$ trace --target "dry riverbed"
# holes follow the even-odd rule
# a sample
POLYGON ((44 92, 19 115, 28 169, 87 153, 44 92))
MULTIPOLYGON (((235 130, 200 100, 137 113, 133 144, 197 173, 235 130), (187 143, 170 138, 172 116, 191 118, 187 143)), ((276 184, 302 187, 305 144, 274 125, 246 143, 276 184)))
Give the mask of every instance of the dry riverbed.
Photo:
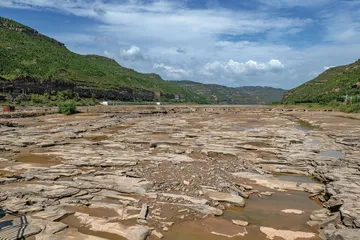
POLYGON ((256 106, 201 106, 127 107, 84 108, 80 114, 65 116, 55 114, 36 117, 0 119, 0 206, 2 210, 0 229, 0 237, 39 239, 127 239, 131 240, 158 239, 241 239, 245 240, 280 239, 290 240, 317 239, 358 239, 360 223, 360 181, 359 162, 360 130, 358 116, 332 112, 313 112, 256 106))

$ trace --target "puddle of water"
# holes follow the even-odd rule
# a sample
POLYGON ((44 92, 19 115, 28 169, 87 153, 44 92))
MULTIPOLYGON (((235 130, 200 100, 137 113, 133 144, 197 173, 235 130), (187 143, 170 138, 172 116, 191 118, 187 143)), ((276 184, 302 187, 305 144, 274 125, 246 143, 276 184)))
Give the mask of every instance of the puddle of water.
POLYGON ((320 140, 313 140, 308 143, 311 145, 319 145, 321 143, 320 140))
POLYGON ((276 177, 279 178, 277 179, 284 181, 288 181, 300 183, 314 183, 315 181, 309 177, 305 176, 293 175, 280 175, 276 177))
MULTIPOLYGON (((231 222, 220 218, 209 218, 210 219, 191 221, 177 224, 172 227, 169 232, 163 232, 164 238, 162 239, 169 240, 226 240, 230 239, 239 240, 255 240, 260 239, 262 240, 266 238, 264 234, 260 232, 259 227, 246 227, 247 234, 243 236, 238 236, 230 238, 223 236, 216 235, 211 233, 211 231, 224 232, 231 234, 235 229, 239 228, 239 232, 241 233, 244 231, 244 227, 239 227, 235 225, 231 222), (220 221, 216 220, 220 219, 220 221)), ((157 238, 150 236, 150 240, 154 240, 157 238)))
POLYGON ((256 129, 252 127, 249 127, 237 125, 238 126, 234 126, 233 125, 232 130, 237 131, 244 131, 256 129))
MULTIPOLYGON (((237 236, 230 239, 239 240, 263 240, 267 237, 260 231, 260 227, 264 226, 282 230, 300 231, 317 233, 317 229, 313 229, 305 223, 310 220, 310 215, 313 210, 317 210, 322 208, 317 202, 310 199, 308 193, 296 191, 289 191, 287 192, 276 192, 271 196, 258 197, 257 195, 251 195, 244 208, 233 207, 225 210, 223 216, 217 218, 219 221, 206 222, 207 219, 181 223, 173 226, 169 232, 164 233, 164 240, 180 240, 184 239, 191 240, 224 240, 230 238, 211 234, 211 231, 222 232, 227 232, 232 233, 231 229, 234 229, 238 227, 230 221, 236 219, 249 222, 249 226, 245 227, 248 234, 244 236, 237 236), (295 209, 303 211, 303 214, 288 214, 281 211, 285 209, 295 209)), ((299 182, 313 182, 308 177, 298 176, 282 176, 281 178, 288 181, 293 180, 299 182)), ((311 239, 316 240, 320 239, 318 236, 311 239)))
POLYGON ((317 128, 308 122, 302 120, 298 120, 299 125, 296 126, 296 129, 299 130, 307 132, 308 131, 316 130, 317 128))
POLYGON ((109 139, 109 137, 105 135, 99 135, 97 136, 88 136, 84 137, 84 139, 88 139, 86 140, 97 142, 107 140, 109 139))
POLYGON ((61 222, 65 223, 66 224, 70 227, 75 228, 81 233, 89 235, 91 235, 99 237, 106 239, 113 240, 126 240, 126 238, 124 238, 118 235, 110 233, 105 232, 93 231, 91 230, 87 227, 81 224, 77 217, 76 217, 73 215, 71 215, 61 220, 61 222))
POLYGON ((321 157, 322 156, 329 157, 340 158, 344 157, 344 154, 342 152, 334 150, 325 150, 327 151, 320 152, 321 157))
MULTIPOLYGON (((317 210, 321 208, 317 203, 309 198, 308 193, 293 191, 288 192, 275 192, 272 196, 266 197, 259 197, 255 195, 252 195, 244 208, 231 208, 224 211, 224 218, 229 220, 238 219, 249 222, 249 226, 262 226, 271 227, 276 229, 311 232, 315 232, 315 229, 310 228, 306 223, 309 219, 310 215, 313 210, 317 210), (295 214, 287 214, 280 211, 285 209, 295 209, 304 211, 304 214, 297 215, 295 214)), ((255 237, 254 240, 258 240, 255 237)))
POLYGON ((20 156, 15 159, 16 162, 26 163, 44 165, 56 165, 61 164, 61 161, 59 160, 54 156, 46 155, 28 154, 29 155, 24 155, 20 156))

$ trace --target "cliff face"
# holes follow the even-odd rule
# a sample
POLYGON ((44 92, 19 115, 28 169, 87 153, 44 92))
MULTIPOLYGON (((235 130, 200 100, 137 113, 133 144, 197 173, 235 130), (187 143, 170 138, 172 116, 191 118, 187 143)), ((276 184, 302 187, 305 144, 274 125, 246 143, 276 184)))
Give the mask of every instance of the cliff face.
POLYGON ((42 81, 28 77, 20 77, 22 78, 17 78, 11 81, 0 80, 0 89, 14 98, 20 95, 39 94, 43 94, 47 92, 69 90, 73 92, 78 94, 82 98, 91 98, 111 100, 128 101, 153 101, 155 96, 154 92, 148 90, 142 89, 136 89, 124 87, 120 87, 109 90, 103 90, 86 88, 86 86, 81 86, 80 82, 75 83, 73 82, 67 82, 59 80, 48 80, 42 81))

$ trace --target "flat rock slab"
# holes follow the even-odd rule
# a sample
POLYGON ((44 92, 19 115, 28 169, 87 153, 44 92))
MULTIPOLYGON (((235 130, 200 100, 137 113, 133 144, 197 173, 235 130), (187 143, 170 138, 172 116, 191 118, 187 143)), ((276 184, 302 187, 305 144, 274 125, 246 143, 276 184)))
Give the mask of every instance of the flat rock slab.
POLYGON ((289 214, 295 214, 299 215, 304 213, 304 211, 295 209, 283 209, 285 210, 281 210, 281 212, 289 214))
POLYGON ((215 191, 209 190, 205 190, 205 193, 210 199, 221 202, 225 202, 233 204, 240 207, 244 207, 245 205, 245 199, 240 196, 235 195, 228 193, 217 192, 215 191))
POLYGON ((83 189, 100 189, 111 190, 122 193, 126 193, 145 194, 147 190, 153 186, 153 183, 143 179, 126 177, 125 176, 105 175, 100 176, 84 176, 76 177, 74 182, 70 182, 62 183, 70 186, 77 187, 83 189))
POLYGON ((72 214, 74 214, 74 212, 68 211, 54 207, 49 207, 44 210, 46 211, 39 212, 35 214, 31 215, 34 217, 48 220, 53 222, 62 220, 64 218, 72 214))
POLYGON ((151 229, 147 227, 139 225, 132 226, 126 227, 119 223, 115 222, 110 222, 107 220, 102 218, 90 216, 91 215, 80 213, 75 213, 75 215, 79 220, 81 224, 83 224, 91 230, 93 231, 106 232, 118 235, 123 237, 129 240, 145 240, 150 233, 151 233, 151 229))
POLYGON ((310 239, 316 236, 316 234, 315 233, 307 232, 296 231, 284 230, 278 230, 273 228, 265 227, 260 227, 260 231, 264 233, 267 237, 265 238, 272 240, 274 240, 280 238, 281 238, 285 240, 307 239, 310 239))
POLYGON ((45 220, 32 218, 31 221, 31 225, 33 225, 42 229, 42 234, 55 234, 67 228, 69 226, 61 222, 52 222, 45 220))
POLYGON ((248 172, 240 172, 236 173, 233 173, 234 177, 245 178, 256 182, 256 184, 267 187, 271 189, 275 189, 280 191, 291 190, 300 191, 304 191, 314 193, 318 193, 324 190, 324 185, 316 183, 304 183, 289 181, 283 181, 276 178, 272 175, 266 174, 262 175, 248 172))
POLYGON ((177 199, 183 199, 190 202, 194 204, 207 204, 209 201, 206 199, 200 199, 192 197, 186 195, 182 195, 166 193, 162 193, 163 196, 177 199))
POLYGON ((326 230, 324 231, 324 235, 326 240, 355 240, 359 239, 360 233, 360 229, 338 229, 336 230, 326 230))

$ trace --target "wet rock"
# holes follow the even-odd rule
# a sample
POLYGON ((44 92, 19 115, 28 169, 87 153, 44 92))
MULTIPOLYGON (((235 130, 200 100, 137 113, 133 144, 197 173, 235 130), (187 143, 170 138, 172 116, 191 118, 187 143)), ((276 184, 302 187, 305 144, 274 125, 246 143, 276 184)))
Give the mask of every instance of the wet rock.
POLYGON ((311 220, 307 222, 307 225, 311 226, 309 227, 314 227, 319 225, 321 222, 319 221, 315 221, 311 220))
POLYGON ((39 212, 35 214, 31 215, 34 217, 49 220, 47 221, 52 221, 54 222, 59 221, 68 216, 74 214, 74 212, 70 211, 66 211, 66 210, 55 207, 48 207, 44 210, 46 211, 39 212))
POLYGON ((299 215, 304 213, 304 211, 295 209, 283 209, 285 210, 281 210, 281 212, 291 214, 295 214, 299 215))
POLYGON ((232 220, 232 221, 235 225, 244 226, 248 226, 249 223, 245 221, 239 220, 232 220))
POLYGON ((359 239, 360 233, 360 229, 339 229, 335 230, 325 230, 324 232, 325 240, 355 240, 359 239))
POLYGON ((204 190, 205 194, 211 199, 216 201, 229 203, 233 204, 237 206, 244 207, 245 205, 245 200, 241 196, 237 196, 229 193, 215 192, 217 191, 210 190, 206 189, 208 190, 204 190))
POLYGON ((261 195, 267 196, 271 196, 275 193, 273 192, 267 191, 265 192, 260 192, 261 195))
POLYGON ((151 233, 151 235, 152 235, 160 239, 162 239, 164 237, 163 234, 162 234, 159 232, 155 230, 154 229, 151 233))
POLYGON ((41 235, 42 234, 55 234, 67 228, 68 226, 65 224, 61 222, 52 222, 45 220, 32 218, 30 222, 33 225, 38 227, 42 229, 41 235))
POLYGON ((235 192, 238 193, 241 197, 245 198, 249 198, 249 195, 244 192, 236 187, 234 186, 229 186, 229 190, 230 189, 235 192))
POLYGON ((316 193, 321 192, 324 190, 324 186, 322 184, 314 183, 300 183, 288 181, 284 181, 280 180, 269 174, 256 174, 248 172, 240 172, 238 173, 233 173, 234 177, 246 178, 251 180, 256 181, 257 184, 273 189, 284 190, 291 190, 304 191, 312 193, 316 193))
POLYGON ((336 225, 336 224, 340 224, 341 222, 340 213, 338 212, 334 214, 334 215, 327 218, 322 221, 319 225, 320 228, 324 228, 328 227, 329 224, 336 225))

